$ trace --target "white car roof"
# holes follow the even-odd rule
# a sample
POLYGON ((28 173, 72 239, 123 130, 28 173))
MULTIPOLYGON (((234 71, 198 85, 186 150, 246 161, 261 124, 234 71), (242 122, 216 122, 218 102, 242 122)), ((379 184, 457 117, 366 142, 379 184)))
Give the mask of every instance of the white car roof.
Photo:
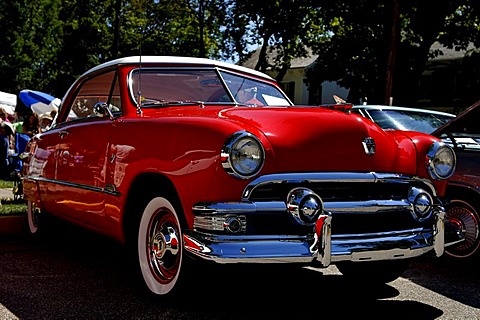
POLYGON ((87 74, 106 67, 120 64, 139 63, 137 64, 160 63, 187 64, 191 65, 220 67, 234 70, 270 80, 274 80, 273 78, 266 74, 255 70, 230 63, 219 61, 203 58, 173 56, 131 56, 129 57, 125 57, 109 61, 99 65, 91 69, 83 74, 87 74))

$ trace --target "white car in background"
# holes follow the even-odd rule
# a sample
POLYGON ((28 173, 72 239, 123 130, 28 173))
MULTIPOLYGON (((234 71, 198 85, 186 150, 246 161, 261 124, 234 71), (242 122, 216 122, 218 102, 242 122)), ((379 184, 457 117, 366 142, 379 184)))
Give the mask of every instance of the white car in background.
POLYGON ((355 105, 351 111, 361 115, 373 121, 385 130, 391 129, 409 131, 416 131, 430 134, 438 128, 452 119, 456 117, 454 114, 426 109, 404 107, 380 105, 355 105))
POLYGON ((457 164, 455 173, 449 180, 447 188, 446 197, 449 201, 446 207, 447 211, 447 219, 461 231, 465 239, 457 244, 445 248, 446 255, 453 258, 464 259, 480 258, 480 126, 477 121, 480 117, 480 100, 457 116, 453 114, 425 109, 377 105, 358 105, 353 107, 351 111, 370 119, 385 130, 394 129, 424 132, 440 138, 447 144, 454 148, 457 159, 457 164))

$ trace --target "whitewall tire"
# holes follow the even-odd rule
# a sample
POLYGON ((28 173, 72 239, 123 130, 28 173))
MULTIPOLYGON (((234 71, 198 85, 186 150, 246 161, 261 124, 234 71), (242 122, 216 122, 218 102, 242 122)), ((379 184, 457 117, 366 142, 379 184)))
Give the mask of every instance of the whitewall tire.
POLYGON ((137 251, 140 269, 145 283, 150 291, 158 295, 166 295, 174 289, 178 281, 183 259, 182 233, 178 216, 176 211, 172 204, 166 198, 160 197, 155 197, 146 205, 141 218, 138 231, 137 251))
POLYGON ((27 215, 29 230, 30 233, 33 234, 37 233, 39 228, 39 210, 33 202, 29 200, 27 202, 27 215))

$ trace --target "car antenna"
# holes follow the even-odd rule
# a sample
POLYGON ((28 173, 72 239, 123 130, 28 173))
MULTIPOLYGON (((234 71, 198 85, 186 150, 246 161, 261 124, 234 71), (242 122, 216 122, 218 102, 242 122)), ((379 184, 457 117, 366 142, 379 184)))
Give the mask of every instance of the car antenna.
POLYGON ((137 99, 137 114, 142 114, 141 105, 141 101, 142 97, 141 94, 141 79, 142 75, 141 70, 142 66, 141 61, 141 50, 140 48, 139 65, 139 77, 137 94, 138 98, 137 99))
POLYGON ((141 92, 141 88, 142 68, 142 49, 143 35, 143 31, 141 26, 140 28, 140 34, 139 53, 139 73, 138 78, 139 76, 138 82, 137 97, 137 110, 136 112, 139 116, 143 114, 141 107, 141 101, 142 97, 141 92))

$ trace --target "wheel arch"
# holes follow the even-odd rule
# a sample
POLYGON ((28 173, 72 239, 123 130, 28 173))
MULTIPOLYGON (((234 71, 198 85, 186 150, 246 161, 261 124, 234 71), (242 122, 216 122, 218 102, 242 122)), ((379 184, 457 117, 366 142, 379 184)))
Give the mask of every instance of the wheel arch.
POLYGON ((447 187, 447 193, 446 191, 447 199, 450 201, 457 198, 465 200, 473 200, 476 205, 480 205, 480 190, 478 190, 471 186, 467 185, 459 184, 455 184, 449 183, 447 187))
POLYGON ((186 228, 187 224, 179 196, 172 181, 163 175, 156 173, 143 173, 134 179, 129 189, 125 205, 124 216, 122 223, 123 232, 127 243, 136 243, 137 231, 142 215, 143 210, 147 203, 155 196, 162 196, 168 199, 172 204, 177 212, 182 229, 186 228))

